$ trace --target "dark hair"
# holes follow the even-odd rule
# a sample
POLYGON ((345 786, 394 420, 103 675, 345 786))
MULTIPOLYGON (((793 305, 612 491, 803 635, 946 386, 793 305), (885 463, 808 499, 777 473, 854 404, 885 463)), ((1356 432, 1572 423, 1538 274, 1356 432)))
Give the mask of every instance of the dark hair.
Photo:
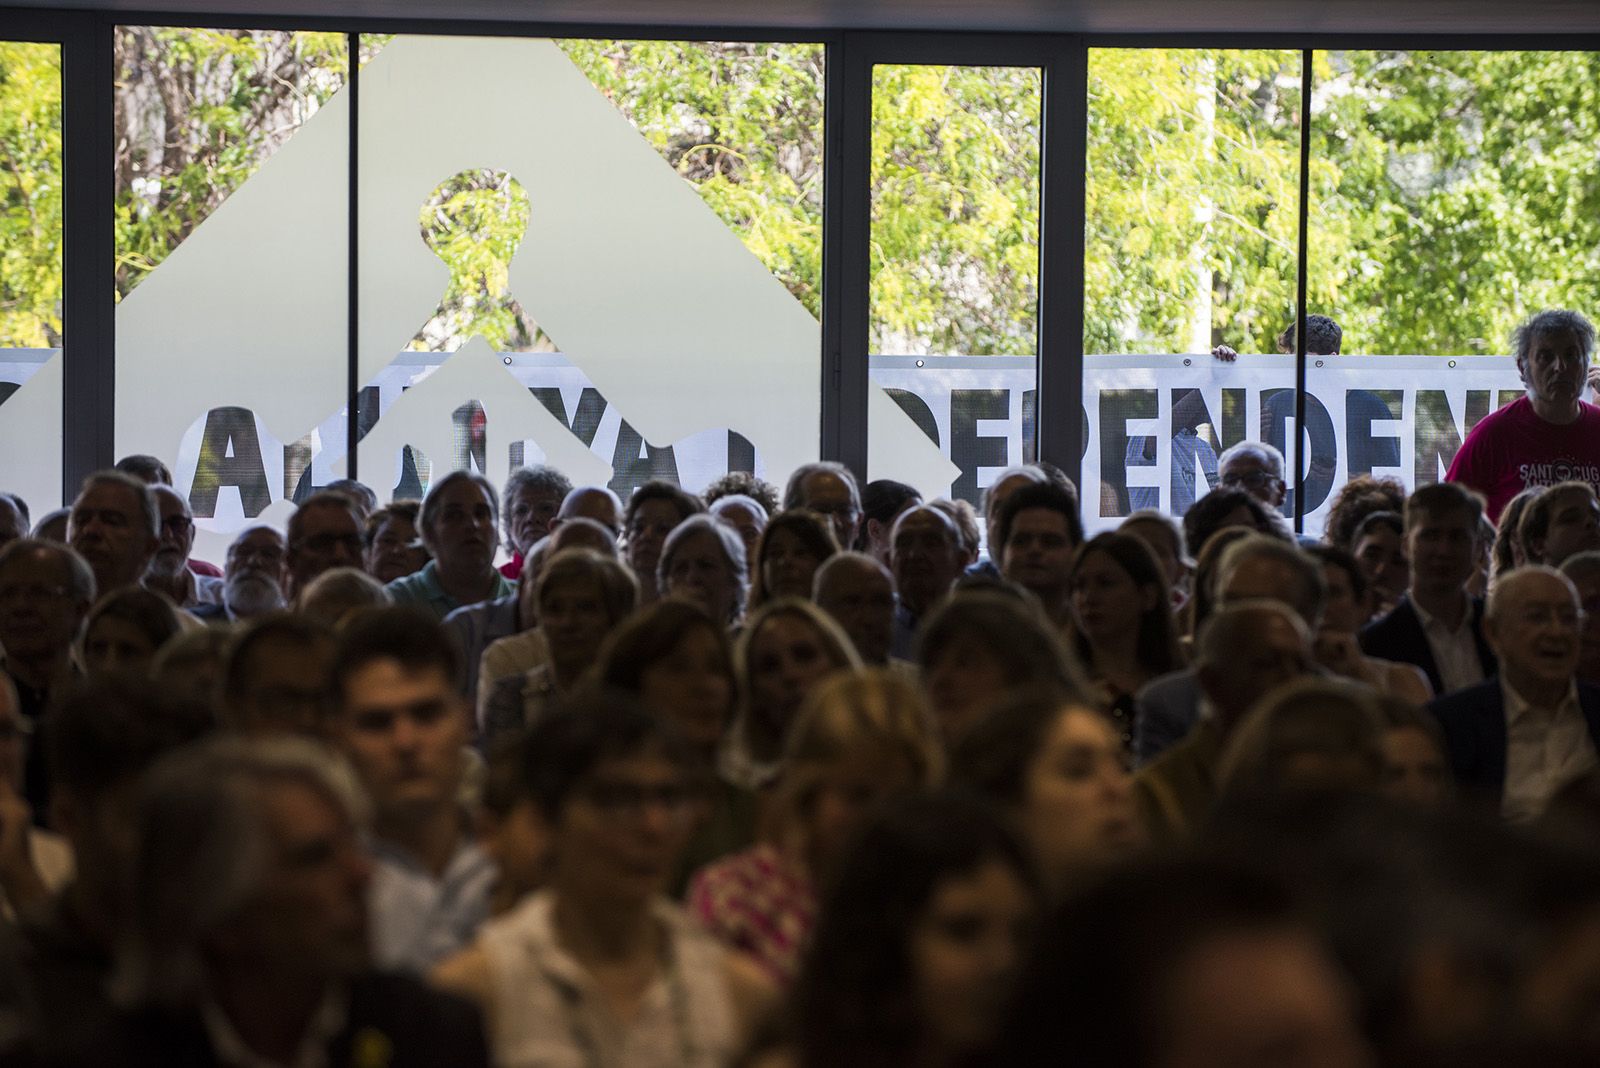
POLYGON ((10 564, 12 560, 27 554, 42 552, 54 555, 62 560, 68 575, 74 599, 84 605, 92 603, 96 595, 96 581, 91 568, 82 556, 65 543, 51 541, 35 536, 16 538, 0 547, 0 570, 10 564))
POLYGON ((919 1016, 909 944, 913 930, 943 884, 974 874, 993 862, 1003 864, 1037 897, 1037 886, 1027 854, 1000 814, 971 794, 949 790, 908 798, 892 805, 866 826, 845 857, 823 900, 812 942, 803 959, 794 992, 795 1039, 802 1068, 850 1068, 908 1063, 928 1025, 919 1016))
POLYGON ((989 546, 990 556, 998 562, 1003 560, 1005 547, 1017 516, 1021 511, 1031 509, 1046 509, 1062 515, 1066 521, 1068 536, 1074 548, 1083 542, 1084 532, 1076 498, 1057 484, 1050 481, 1022 486, 1010 494, 998 509, 997 532, 998 545, 989 546))
POLYGON ((1526 562, 1531 563, 1542 562, 1533 560, 1531 550, 1534 541, 1544 539, 1547 535, 1556 499, 1564 494, 1582 492, 1592 500, 1596 497, 1594 488, 1588 482, 1568 480, 1543 488, 1524 508, 1517 524, 1516 535, 1522 545, 1526 562))
POLYGON ((1526 550, 1520 540, 1520 523, 1523 512, 1542 491, 1542 487, 1536 486, 1523 489, 1510 499, 1500 512, 1496 534, 1491 551, 1491 577, 1498 578, 1502 573, 1518 566, 1513 550, 1521 550, 1526 563, 1526 550))
POLYGON ((157 457, 146 454, 133 454, 124 457, 116 462, 113 469, 137 478, 147 483, 172 485, 172 476, 166 464, 157 457))
POLYGON ((881 524, 887 523, 909 504, 920 501, 923 497, 915 488, 905 483, 889 479, 880 479, 868 483, 862 490, 862 514, 863 521, 856 545, 848 548, 864 550, 867 535, 865 520, 875 520, 881 524))
POLYGON ((1367 537, 1377 528, 1386 528, 1399 537, 1404 537, 1404 519, 1401 513, 1388 511, 1375 511, 1364 517, 1357 526, 1352 536, 1350 550, 1355 552, 1361 541, 1367 537))
POLYGON ((132 586, 115 590, 105 595, 90 608, 85 618, 82 631, 85 640, 95 624, 104 617, 131 623, 149 640, 154 650, 159 651, 161 647, 179 633, 181 627, 176 608, 170 600, 163 595, 138 586, 132 586))
POLYGON ((708 507, 721 497, 738 494, 750 497, 763 507, 770 518, 779 511, 780 499, 777 487, 750 472, 734 471, 726 474, 710 483, 700 497, 708 507))
POLYGON ((446 627, 428 611, 419 607, 403 605, 360 610, 349 617, 340 636, 334 663, 332 685, 336 698, 343 700, 346 683, 353 674, 375 660, 391 659, 400 663, 409 674, 419 674, 430 669, 442 671, 453 690, 460 687, 463 655, 454 629, 446 627))
POLYGON ((47 761, 53 785, 95 797, 138 776, 162 755, 210 732, 215 726, 210 709, 173 700, 143 674, 113 668, 67 690, 53 707, 45 736, 47 761))
POLYGON ((1223 529, 1223 520, 1241 506, 1251 513, 1253 528, 1256 532, 1282 538, 1282 528, 1275 520, 1273 512, 1261 501, 1246 490, 1225 486, 1218 486, 1198 499, 1183 516, 1185 540, 1190 551, 1198 557, 1204 550, 1206 544, 1217 531, 1223 529))
POLYGON ((378 506, 377 493, 370 487, 356 479, 344 478, 335 480, 322 487, 324 491, 343 494, 356 504, 359 516, 365 517, 371 514, 378 506))
POLYGON ((1056 634, 1042 619, 1039 612, 1013 596, 991 591, 963 591, 953 594, 929 615, 917 636, 915 660, 925 670, 951 646, 977 644, 986 648, 1001 662, 1012 685, 1046 684, 1070 691, 1081 689, 1075 668, 1056 634))
POLYGON ((1544 310, 1531 316, 1517 327, 1513 335, 1513 348, 1518 371, 1522 370, 1540 336, 1558 334, 1574 334, 1586 361, 1593 351, 1596 337, 1595 328, 1586 317, 1574 310, 1544 310))
POLYGON ((7 502, 16 509, 22 521, 22 531, 25 535, 32 523, 30 510, 26 501, 19 495, 13 492, 6 492, 0 491, 0 498, 7 502))
POLYGON ((1064 906, 1035 941, 1032 961, 1025 970, 1008 1020, 1001 1030, 992 1064, 1027 1065, 1053 1063, 1068 1049, 1075 1068, 1142 1068, 1155 1063, 1169 1029, 1164 1026, 1162 1000, 1173 971, 1195 947, 1221 935, 1293 926, 1300 920, 1288 888, 1276 878, 1225 859, 1182 858, 1154 860, 1120 869, 1064 906))
POLYGON ((331 646, 335 636, 327 626, 309 617, 285 612, 274 612, 249 621, 239 632, 228 650, 222 681, 224 701, 229 708, 237 707, 244 700, 253 681, 254 656, 263 646, 273 643, 284 643, 307 649, 325 643, 331 646))
MULTIPOLYGON (((1154 587, 1156 594, 1155 605, 1140 614, 1135 655, 1140 666, 1152 677, 1178 670, 1182 663, 1166 579, 1154 554, 1147 544, 1133 535, 1116 532, 1103 532, 1085 543, 1075 557, 1068 577, 1069 589, 1075 584, 1078 575, 1091 553, 1102 552, 1129 576, 1137 588, 1154 587)), ((1079 630, 1074 639, 1077 653, 1086 664, 1093 660, 1088 638, 1079 630)))
POLYGON ((1044 686, 1018 691, 996 704, 988 715, 978 720, 960 740, 951 754, 949 782, 973 790, 1006 809, 1020 805, 1026 795, 1028 770, 1041 751, 1050 728, 1070 709, 1102 719, 1106 718, 1070 691, 1044 686))
POLYGON ((1357 529, 1367 516, 1377 511, 1402 512, 1407 491, 1402 483, 1392 478, 1378 478, 1369 474, 1355 476, 1338 490, 1328 511, 1324 528, 1324 540, 1335 547, 1353 551, 1357 529))
POLYGON ((638 695, 642 688, 644 674, 651 668, 674 653, 693 630, 704 629, 715 637, 731 688, 735 675, 732 653, 725 629, 713 621, 699 605, 686 600, 667 598, 646 606, 627 619, 608 637, 597 658, 597 678, 602 686, 638 695))
POLYGON ((1436 517, 1446 513, 1457 512, 1470 516, 1470 525, 1474 527, 1475 537, 1478 522, 1484 513, 1485 502, 1481 495, 1459 483, 1449 482, 1438 482, 1416 489, 1406 500, 1404 512, 1405 525, 1408 529, 1414 525, 1415 518, 1418 513, 1428 514, 1436 517))
MULTIPOLYGON (((1341 351, 1342 329, 1336 321, 1329 316, 1309 313, 1306 317, 1307 355, 1337 355, 1341 351)), ((1296 350, 1296 322, 1290 322, 1275 340, 1280 351, 1293 354, 1296 350)))
POLYGON ((659 754, 685 773, 693 773, 700 765, 688 743, 669 719, 651 714, 641 707, 635 697, 614 690, 586 689, 561 699, 531 724, 522 740, 521 788, 548 819, 557 818, 574 792, 601 763, 647 753, 659 754))
POLYGON ((363 518, 359 508, 351 495, 347 493, 323 489, 312 494, 299 504, 295 510, 288 518, 286 526, 285 541, 286 548, 294 548, 301 535, 304 515, 312 508, 335 508, 343 510, 351 516, 358 530, 363 530, 363 518))
POLYGON ((491 511, 491 521, 497 538, 499 534, 500 501, 493 485, 487 478, 469 469, 457 469, 430 483, 421 505, 417 529, 425 542, 430 538, 429 529, 433 524, 444 493, 455 484, 462 482, 471 482, 483 492, 491 511))
POLYGON ((673 483, 662 480, 651 480, 640 485, 629 498, 625 508, 623 520, 623 532, 631 532, 634 519, 640 507, 647 502, 658 500, 667 501, 675 507, 680 522, 706 509, 699 499, 673 483))
POLYGON ((1325 566, 1331 565, 1337 567, 1347 574, 1354 598, 1358 601, 1365 595, 1367 587, 1366 581, 1356 558, 1345 548, 1329 545, 1306 546, 1302 551, 1325 566))
POLYGON ((840 551, 830 521, 817 513, 801 508, 785 509, 771 518, 761 534, 755 553, 755 564, 751 571, 751 582, 747 607, 753 611, 769 601, 772 595, 765 589, 764 566, 769 548, 777 533, 786 532, 798 538, 805 548, 819 558, 819 565, 840 551))
POLYGON ((364 543, 368 549, 372 548, 381 529, 388 521, 396 519, 405 521, 417 529, 419 520, 420 502, 415 500, 404 499, 392 501, 389 504, 373 511, 367 517, 364 533, 364 543))
POLYGON ((1185 607, 1185 630, 1190 636, 1197 637, 1204 623, 1210 618, 1216 607, 1216 593, 1214 586, 1223 553, 1236 540, 1251 536, 1253 532, 1246 527, 1228 527, 1216 531, 1197 555, 1190 598, 1185 607))

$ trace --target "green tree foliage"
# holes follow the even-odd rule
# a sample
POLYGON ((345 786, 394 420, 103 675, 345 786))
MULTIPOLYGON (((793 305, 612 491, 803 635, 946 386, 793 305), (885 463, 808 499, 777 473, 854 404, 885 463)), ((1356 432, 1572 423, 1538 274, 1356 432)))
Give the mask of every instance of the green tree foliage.
POLYGON ((0 347, 55 347, 61 345, 62 315, 62 93, 60 48, 53 44, 0 42, 0 347))

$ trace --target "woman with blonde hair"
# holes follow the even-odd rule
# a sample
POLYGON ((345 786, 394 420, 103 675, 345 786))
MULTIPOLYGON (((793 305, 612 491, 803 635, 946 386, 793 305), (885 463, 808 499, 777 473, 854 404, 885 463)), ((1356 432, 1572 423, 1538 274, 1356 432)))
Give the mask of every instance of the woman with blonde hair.
POLYGON ((786 986, 793 978, 816 915, 818 886, 826 883, 851 840, 875 807, 891 797, 930 788, 942 779, 945 762, 920 690, 900 674, 884 669, 861 669, 829 678, 810 695, 787 740, 773 796, 767 840, 701 871, 690 884, 689 909, 725 943, 748 953, 775 981, 786 986))
POLYGON ((849 638, 833 619, 809 601, 785 599, 765 605, 750 616, 735 649, 735 664, 742 701, 724 747, 722 769, 731 782, 757 790, 774 779, 790 727, 810 691, 835 670, 861 668, 861 661, 849 638))

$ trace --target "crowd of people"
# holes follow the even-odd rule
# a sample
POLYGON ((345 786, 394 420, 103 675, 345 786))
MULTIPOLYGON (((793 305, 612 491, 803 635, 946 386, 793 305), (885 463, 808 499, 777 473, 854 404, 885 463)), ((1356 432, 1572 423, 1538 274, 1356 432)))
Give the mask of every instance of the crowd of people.
POLYGON ((1582 401, 1595 332, 1580 315, 1555 311, 1531 318, 1516 339, 1528 396, 1476 424, 1446 478, 1414 487, 1363 474, 1337 490, 1322 540, 1296 536, 1282 516, 1288 478, 1277 449, 1240 441, 1219 456, 1217 483, 1178 518, 1145 509, 1086 539, 1075 485, 1047 463, 1005 469, 984 490, 982 511, 824 461, 801 466, 782 489, 737 471, 696 493, 659 481, 620 497, 542 466, 517 469, 502 488, 467 470, 437 477, 422 500, 382 503, 360 482, 338 481, 303 500, 286 525, 241 529, 219 567, 193 558, 194 515, 159 459, 137 455, 90 477, 70 507, 33 525, 23 500, 0 497, 0 1065, 818 1067, 1125 1064, 1154 1068, 1595 1063, 1600 1034, 1600 411, 1582 401))

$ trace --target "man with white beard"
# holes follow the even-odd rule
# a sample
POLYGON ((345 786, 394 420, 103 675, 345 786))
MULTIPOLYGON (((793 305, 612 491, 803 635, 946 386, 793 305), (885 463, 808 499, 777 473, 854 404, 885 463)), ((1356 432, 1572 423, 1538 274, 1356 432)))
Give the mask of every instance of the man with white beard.
POLYGON ((283 535, 268 525, 256 525, 242 531, 228 550, 221 603, 196 605, 191 613, 208 623, 223 624, 251 618, 284 609, 286 602, 284 592, 286 545, 283 535))
POLYGON ((179 608, 190 609, 200 604, 220 603, 224 580, 209 576, 198 576, 189 569, 189 556, 195 536, 192 512, 186 498, 170 486, 158 484, 149 488, 156 500, 160 516, 160 537, 159 546, 146 569, 143 581, 144 587, 166 595, 179 608))

